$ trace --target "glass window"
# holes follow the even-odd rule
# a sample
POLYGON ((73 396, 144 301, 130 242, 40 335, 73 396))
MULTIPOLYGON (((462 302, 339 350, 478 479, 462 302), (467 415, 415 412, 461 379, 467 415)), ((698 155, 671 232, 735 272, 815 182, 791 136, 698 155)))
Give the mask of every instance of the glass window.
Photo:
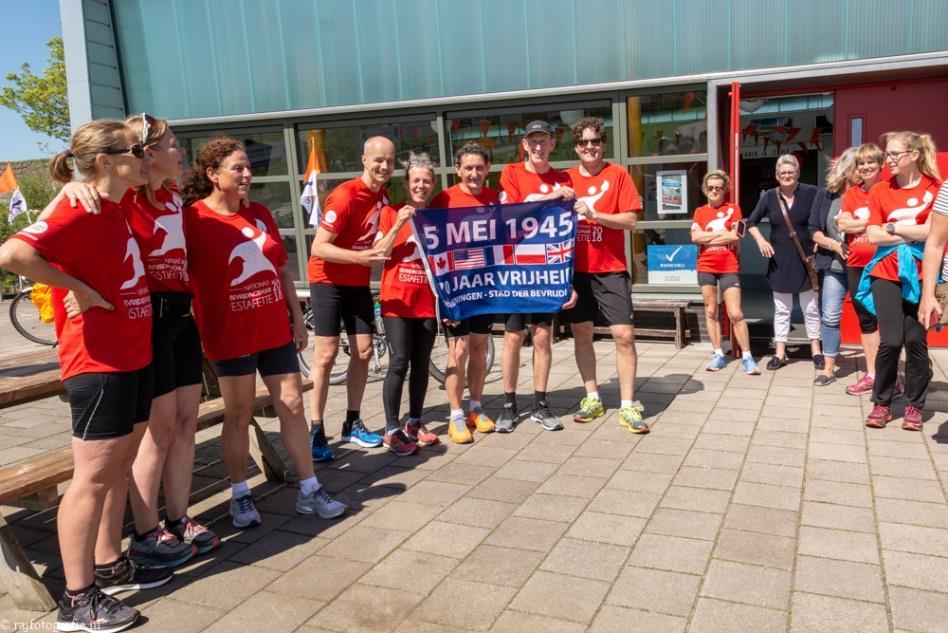
MULTIPOLYGON (((524 157, 520 142, 526 125, 533 120, 543 120, 553 126, 556 132, 557 145, 550 157, 550 161, 575 161, 576 157, 571 139, 570 127, 585 116, 596 116, 603 119, 607 133, 611 135, 613 125, 611 105, 605 105, 582 108, 569 107, 559 110, 538 109, 524 112, 504 114, 485 114, 472 117, 448 117, 447 122, 450 138, 451 155, 466 142, 477 142, 489 148, 493 155, 493 164, 502 164, 521 161, 524 157)), ((613 153, 607 149, 607 157, 613 153)))
MULTIPOLYGON (((648 228, 635 231, 632 242, 632 278, 634 284, 648 284, 647 258, 647 245, 692 245, 689 228, 648 228)), ((692 288, 689 284, 683 288, 692 288)))
POLYGON ((396 161, 406 161, 410 152, 427 152, 434 162, 440 164, 439 146, 435 120, 392 123, 371 123, 363 125, 317 128, 305 128, 297 130, 299 172, 302 176, 305 169, 311 147, 315 148, 322 173, 362 171, 361 157, 365 140, 373 136, 383 136, 392 140, 396 145, 396 161))
POLYGON ((243 133, 238 130, 203 131, 178 133, 179 142, 186 152, 186 164, 192 164, 197 154, 206 143, 220 135, 227 135, 236 138, 244 143, 247 149, 247 153, 253 169, 254 176, 272 176, 287 175, 287 169, 286 148, 282 132, 243 133))
POLYGON ((698 90, 693 91, 633 96, 627 99, 629 150, 630 157, 707 153, 706 92, 698 90))
MULTIPOLYGON (((693 214, 693 210, 705 202, 700 189, 701 182, 707 170, 707 162, 649 164, 629 165, 630 173, 642 199, 644 212, 643 220, 650 221, 663 220, 667 221, 682 220, 690 220, 693 214), (678 204, 664 204, 662 209, 663 213, 659 213, 659 196, 657 176, 661 172, 684 172, 685 190, 686 194, 678 204)), ((676 174, 671 174, 673 181, 676 174)))
POLYGON ((266 182, 264 183, 253 183, 251 186, 250 199, 266 206, 271 212, 278 227, 290 229, 294 228, 293 217, 293 208, 289 183, 281 182, 266 182))
POLYGON ((281 235, 282 242, 288 258, 286 265, 296 283, 305 279, 305 275, 301 275, 297 254, 298 250, 297 246, 297 242, 294 236, 290 235, 281 235))

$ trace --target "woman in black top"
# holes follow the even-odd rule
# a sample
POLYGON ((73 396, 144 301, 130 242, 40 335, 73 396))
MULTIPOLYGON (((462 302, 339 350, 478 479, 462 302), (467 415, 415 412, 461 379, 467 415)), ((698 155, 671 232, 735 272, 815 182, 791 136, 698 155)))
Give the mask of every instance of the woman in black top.
POLYGON ((786 345, 789 335, 794 293, 798 295, 804 317, 814 363, 817 369, 823 369, 824 361, 820 347, 821 320, 817 293, 813 291, 804 265, 793 243, 781 210, 782 204, 777 196, 782 196, 789 208, 789 217, 805 254, 813 253, 813 242, 808 227, 809 213, 817 192, 817 187, 799 182, 800 169, 797 159, 791 155, 782 155, 777 159, 776 172, 778 187, 765 191, 747 222, 748 229, 763 256, 769 259, 767 279, 773 293, 775 354, 766 367, 771 370, 779 369, 786 361, 786 345), (772 227, 769 242, 763 235, 757 225, 766 218, 772 227))

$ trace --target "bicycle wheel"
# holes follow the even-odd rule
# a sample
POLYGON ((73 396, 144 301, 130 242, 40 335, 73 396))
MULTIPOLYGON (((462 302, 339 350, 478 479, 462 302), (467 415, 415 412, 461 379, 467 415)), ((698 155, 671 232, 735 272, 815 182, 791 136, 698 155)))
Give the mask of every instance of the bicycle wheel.
POLYGON ((17 295, 13 300, 10 307, 10 320, 16 330, 23 336, 31 341, 42 345, 55 346, 57 342, 55 332, 55 327, 53 323, 46 323, 41 320, 38 309, 33 304, 30 297, 31 289, 26 289, 17 295))
MULTIPOLYGON (((432 352, 431 359, 429 363, 429 374, 438 382, 443 385, 445 380, 445 373, 447 366, 447 361, 449 350, 446 338, 441 345, 436 344, 432 352)), ((492 372, 495 359, 495 349, 493 335, 487 337, 486 370, 487 376, 485 382, 490 382, 497 379, 497 372, 492 372)))

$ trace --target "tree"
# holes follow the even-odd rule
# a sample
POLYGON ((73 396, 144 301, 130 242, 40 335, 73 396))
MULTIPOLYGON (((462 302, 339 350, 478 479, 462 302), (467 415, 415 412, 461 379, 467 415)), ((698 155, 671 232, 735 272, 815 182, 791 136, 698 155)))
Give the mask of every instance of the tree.
POLYGON ((20 73, 9 73, 5 78, 14 85, 4 87, 0 93, 0 105, 15 111, 19 114, 30 129, 65 142, 70 138, 70 128, 63 41, 61 37, 57 36, 47 42, 50 54, 47 60, 49 64, 40 75, 34 74, 27 62, 22 65, 20 73))

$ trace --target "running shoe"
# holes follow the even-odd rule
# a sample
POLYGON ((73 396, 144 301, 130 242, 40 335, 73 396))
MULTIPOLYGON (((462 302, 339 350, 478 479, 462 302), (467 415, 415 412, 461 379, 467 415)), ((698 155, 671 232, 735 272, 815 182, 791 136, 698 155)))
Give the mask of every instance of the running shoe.
POLYGON ((707 366, 706 371, 712 372, 716 372, 724 368, 726 364, 726 360, 723 354, 714 354, 711 360, 707 366))
POLYGON ((495 428, 497 432, 504 433, 508 433, 512 432, 517 422, 518 413, 515 407, 511 404, 505 404, 500 414, 495 423, 495 428))
POLYGON ((401 429, 397 429, 393 434, 386 433, 383 440, 383 446, 389 451, 394 453, 399 456, 407 456, 415 453, 419 445, 412 441, 401 429))
POLYGON ((470 410, 466 423, 469 428, 476 428, 479 433, 492 433, 495 429, 495 423, 485 414, 481 408, 470 410))
POLYGON ((473 442, 473 436, 467 426, 463 418, 452 418, 449 422, 449 435, 454 443, 460 444, 464 444, 473 442))
POLYGON ((428 430, 424 425, 419 424, 418 425, 405 423, 403 430, 410 439, 420 446, 426 446, 435 444, 440 441, 438 436, 428 430))
POLYGON ((383 439, 381 435, 368 431, 363 421, 359 418, 350 425, 344 425, 341 437, 341 442, 351 442, 365 448, 374 448, 382 445, 383 439))
POLYGON ((229 510, 234 527, 241 528, 256 527, 262 524, 262 519, 254 504, 252 495, 248 493, 238 498, 231 498, 230 503, 229 510))
POLYGON ((180 540, 193 545, 197 547, 197 554, 204 554, 216 548, 220 545, 220 539, 215 533, 205 526, 189 516, 185 516, 177 522, 172 522, 166 521, 166 528, 180 540))
POLYGON ((140 566, 160 568, 173 568, 182 564, 197 554, 197 547, 180 539, 168 530, 158 526, 147 534, 140 541, 133 535, 128 550, 128 558, 140 566))
POLYGON ((334 453, 332 449, 329 445, 325 433, 324 428, 320 426, 317 430, 313 432, 311 443, 311 448, 312 460, 315 462, 325 462, 334 460, 334 453))
POLYGON ((863 376, 856 382, 846 387, 846 392, 847 394, 856 396, 865 395, 872 393, 874 385, 874 378, 869 376, 868 374, 863 374, 863 376))
POLYGON ((755 361, 752 357, 742 358, 743 369, 746 375, 754 375, 752 376, 760 375, 760 369, 755 361))
POLYGON ((885 428, 886 424, 893 419, 890 407, 882 404, 875 404, 872 410, 866 419, 865 426, 871 428, 876 428, 880 429, 885 428))
POLYGON ((628 406, 619 410, 619 424, 628 429, 631 433, 640 434, 644 434, 649 432, 649 426, 643 421, 642 416, 639 410, 633 406, 628 406))
POLYGON ((328 519, 337 517, 341 515, 347 510, 347 506, 343 503, 333 499, 322 486, 308 495, 303 495, 301 490, 296 505, 296 511, 301 514, 316 514, 321 518, 328 519))
POLYGON ((563 425, 553 413, 545 402, 540 402, 535 406, 530 418, 535 422, 541 424, 544 429, 548 431, 554 431, 563 429, 563 425))
POLYGON ((903 420, 902 429, 912 431, 923 431, 923 410, 912 405, 906 405, 903 420))
POLYGON ((94 580, 97 587, 105 594, 112 595, 127 591, 151 589, 164 585, 172 579, 174 573, 168 568, 146 568, 138 566, 135 562, 124 556, 115 564, 105 570, 97 568, 94 572, 94 580))
POLYGON ((93 586, 75 601, 64 595, 60 600, 56 627, 58 631, 78 631, 116 633, 134 625, 140 617, 140 612, 102 591, 97 586, 93 586))
POLYGON ((604 415, 605 411, 601 400, 598 398, 587 396, 581 400, 578 411, 573 417, 573 421, 579 423, 589 423, 604 415))

